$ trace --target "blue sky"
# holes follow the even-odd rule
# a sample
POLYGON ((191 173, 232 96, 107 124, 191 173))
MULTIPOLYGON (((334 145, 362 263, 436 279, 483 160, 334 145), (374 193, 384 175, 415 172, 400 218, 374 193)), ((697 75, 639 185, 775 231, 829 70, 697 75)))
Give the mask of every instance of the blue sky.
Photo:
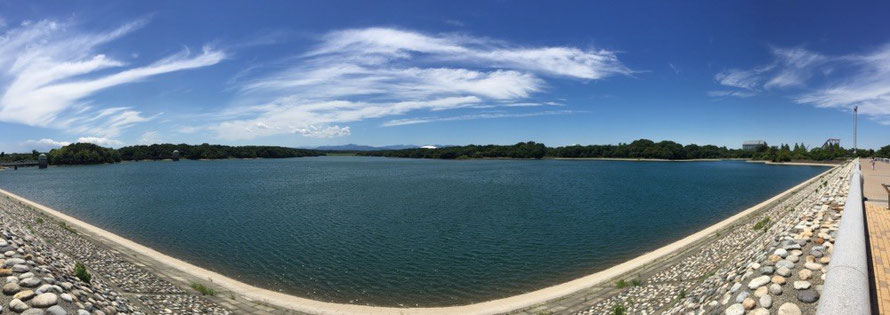
POLYGON ((77 141, 113 146, 165 142, 314 146, 353 143, 373 145, 404 144, 505 144, 531 140, 551 145, 620 143, 640 138, 739 147, 744 140, 763 139, 772 144, 798 142, 819 146, 827 138, 840 138, 843 146, 852 146, 852 106, 860 106, 859 147, 876 148, 890 143, 890 8, 890 3, 731 1, 662 2, 424 1, 360 1, 204 2, 196 1, 146 2, 66 2, 0 1, 0 151, 44 150, 77 141))

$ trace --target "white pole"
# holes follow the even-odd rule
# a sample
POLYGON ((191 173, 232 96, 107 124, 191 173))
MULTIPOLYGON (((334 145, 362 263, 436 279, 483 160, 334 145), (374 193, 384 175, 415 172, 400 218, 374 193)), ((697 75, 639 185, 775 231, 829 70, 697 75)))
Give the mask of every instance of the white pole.
POLYGON ((854 154, 856 154, 858 148, 857 143, 857 139, 858 119, 858 106, 854 106, 854 130, 853 134, 854 140, 853 138, 854 146, 854 154))

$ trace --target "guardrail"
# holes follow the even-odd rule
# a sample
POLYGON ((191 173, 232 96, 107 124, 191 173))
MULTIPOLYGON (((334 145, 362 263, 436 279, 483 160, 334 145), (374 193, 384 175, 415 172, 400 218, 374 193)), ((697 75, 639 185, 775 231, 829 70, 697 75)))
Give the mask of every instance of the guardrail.
POLYGON ((866 241, 862 189, 863 182, 858 159, 854 162, 854 168, 851 173, 850 186, 831 260, 827 270, 826 278, 817 311, 817 315, 850 314, 871 315, 871 308, 868 265, 867 264, 866 241))

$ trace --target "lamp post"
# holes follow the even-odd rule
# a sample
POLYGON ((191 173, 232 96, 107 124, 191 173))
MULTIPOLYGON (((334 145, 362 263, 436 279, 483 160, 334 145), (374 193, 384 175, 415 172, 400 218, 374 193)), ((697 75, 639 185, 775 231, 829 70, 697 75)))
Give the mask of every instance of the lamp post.
POLYGON ((854 152, 854 156, 856 153, 858 148, 857 143, 857 139, 858 119, 858 106, 854 106, 854 126, 853 134, 854 152))

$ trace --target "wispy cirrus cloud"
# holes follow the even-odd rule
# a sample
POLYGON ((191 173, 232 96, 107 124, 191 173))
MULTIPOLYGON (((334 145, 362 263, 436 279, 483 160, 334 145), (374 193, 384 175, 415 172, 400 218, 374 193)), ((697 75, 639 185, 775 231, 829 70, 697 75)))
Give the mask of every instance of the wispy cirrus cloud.
POLYGON ((715 97, 735 96, 740 97, 748 97, 767 90, 793 89, 791 98, 797 103, 811 105, 822 108, 835 108, 848 110, 855 106, 859 106, 859 112, 881 123, 890 125, 890 44, 886 44, 876 49, 863 53, 832 56, 818 53, 801 48, 772 48, 775 59, 772 63, 747 70, 732 70, 719 73, 714 77, 721 85, 740 88, 735 90, 709 91, 709 95, 715 97))
POLYGON ((226 110, 228 119, 210 127, 221 138, 231 140, 290 133, 313 137, 347 136, 352 131, 344 124, 369 119, 436 111, 498 107, 530 107, 556 104, 544 101, 529 101, 533 96, 546 90, 548 81, 558 79, 597 80, 612 76, 634 74, 618 58, 616 52, 602 49, 582 49, 574 47, 525 47, 491 39, 459 34, 431 34, 391 28, 366 28, 331 32, 322 36, 314 48, 298 54, 289 67, 277 72, 251 77, 247 74, 240 74, 238 82, 242 105, 226 110))
POLYGON ((771 63, 754 67, 749 69, 731 69, 719 72, 715 76, 715 81, 724 86, 748 91, 744 93, 739 93, 731 96, 747 97, 765 90, 797 86, 803 86, 806 81, 812 77, 815 68, 830 60, 826 56, 799 47, 795 48, 774 48, 770 50, 774 58, 771 63))
POLYGON ((127 35, 145 26, 149 21, 140 19, 105 32, 89 32, 78 30, 75 24, 48 20, 30 23, 6 30, 0 38, 0 121, 16 123, 32 126, 63 129, 73 133, 85 133, 102 137, 115 137, 123 129, 138 123, 151 120, 153 116, 146 116, 132 107, 123 108, 112 104, 96 104, 89 101, 90 96, 113 87, 138 81, 161 74, 204 67, 218 63, 225 58, 225 53, 206 46, 200 53, 195 54, 186 49, 178 53, 145 65, 134 66, 99 52, 103 45, 127 35))
POLYGON ((412 118, 391 120, 384 123, 382 126, 388 127, 397 126, 447 121, 455 121, 470 120, 485 119, 508 118, 535 117, 540 116, 563 115, 577 113, 577 111, 567 110, 562 110, 558 111, 545 111, 525 113, 484 113, 463 115, 446 117, 430 117, 412 118))

